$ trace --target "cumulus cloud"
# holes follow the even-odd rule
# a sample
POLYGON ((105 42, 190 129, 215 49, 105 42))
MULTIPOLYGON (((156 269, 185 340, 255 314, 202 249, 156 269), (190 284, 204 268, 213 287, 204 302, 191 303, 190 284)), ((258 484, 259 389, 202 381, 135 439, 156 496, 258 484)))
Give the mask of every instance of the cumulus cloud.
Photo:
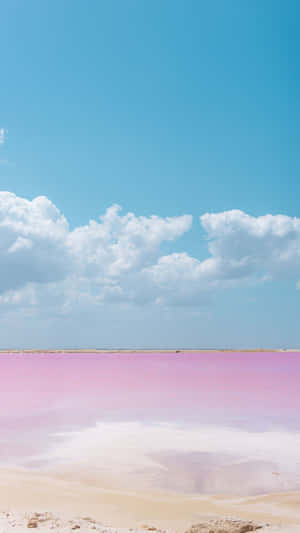
POLYGON ((152 286, 156 288, 156 299, 157 303, 168 303, 173 305, 188 304, 196 304, 207 300, 207 291, 212 288, 214 268, 212 259, 201 261, 188 255, 185 251, 182 253, 175 253, 165 256, 160 257, 157 263, 143 270, 144 277, 152 282, 152 286))
POLYGON ((158 262, 145 270, 145 275, 151 278, 154 284, 160 287, 160 301, 185 301, 197 303, 203 292, 223 288, 231 288, 247 284, 258 283, 273 279, 291 279, 300 275, 300 219, 281 215, 266 215, 258 217, 253 217, 237 209, 231 211, 213 214, 205 214, 200 217, 200 223, 206 232, 210 256, 201 262, 185 253, 176 253, 159 258, 158 262))
POLYGON ((24 287, 28 282, 43 283, 64 279, 71 266, 70 260, 65 242, 69 230, 67 222, 54 205, 45 197, 38 197, 31 201, 18 197, 11 193, 1 191, 0 199, 0 293, 24 287))
POLYGON ((48 301, 51 294, 56 296, 66 310, 71 303, 86 305, 108 301, 140 300, 144 298, 137 290, 137 286, 142 290, 139 273, 159 257, 161 244, 165 241, 173 241, 191 228, 192 217, 188 215, 162 218, 154 215, 149 217, 137 216, 132 213, 122 215, 120 206, 115 205, 107 209, 98 222, 93 220, 86 225, 78 227, 71 231, 65 218, 47 197, 39 197, 29 201, 8 192, 1 192, 0 197, 0 285, 1 303, 22 303, 26 294, 30 295, 30 302, 48 301), (30 292, 23 289, 31 283, 30 292))
POLYGON ((189 214, 175 217, 139 216, 132 213, 122 214, 120 206, 114 205, 108 208, 98 221, 92 220, 87 224, 71 230, 66 219, 49 199, 43 196, 28 200, 7 192, 0 192, 0 306, 36 306, 42 309, 59 307, 61 311, 67 313, 75 306, 83 309, 107 302, 113 303, 128 302, 141 305, 147 302, 168 305, 192 305, 206 302, 210 294, 218 290, 273 279, 298 279, 300 270, 300 219, 279 215, 268 215, 254 217, 238 210, 211 214, 207 213, 200 217, 200 223, 206 233, 208 249, 207 259, 201 260, 191 256, 186 252, 162 254, 162 244, 167 241, 175 241, 191 228, 192 218, 189 214))
POLYGON ((199 218, 206 232, 209 240, 209 250, 212 257, 219 262, 219 277, 223 274, 223 278, 232 279, 254 276, 268 275, 275 278, 299 276, 300 270, 300 219, 281 215, 267 215, 256 217, 250 216, 238 209, 226 212, 214 214, 205 214, 199 218))
POLYGON ((145 217, 136 217, 133 213, 129 213, 124 216, 120 215, 121 206, 115 205, 107 209, 106 213, 100 217, 100 223, 91 220, 88 225, 79 227, 69 234, 67 244, 70 251, 81 270, 84 274, 96 276, 100 274, 115 278, 126 272, 139 269, 147 264, 156 257, 163 241, 172 241, 191 228, 192 217, 187 215, 163 218, 157 216, 145 217))

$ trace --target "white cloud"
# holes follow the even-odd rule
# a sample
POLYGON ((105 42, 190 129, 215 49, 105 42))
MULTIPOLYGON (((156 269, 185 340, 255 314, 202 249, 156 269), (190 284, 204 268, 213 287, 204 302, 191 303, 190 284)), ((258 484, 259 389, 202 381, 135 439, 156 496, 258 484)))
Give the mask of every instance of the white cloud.
POLYGON ((192 222, 191 215, 164 218, 154 215, 149 217, 137 216, 132 213, 122 214, 119 206, 115 205, 107 209, 98 221, 91 220, 87 225, 80 226, 71 231, 65 218, 47 197, 37 197, 31 201, 7 192, 0 192, 0 306, 7 306, 34 306, 43 310, 57 306, 63 312, 68 313, 74 306, 83 309, 106 302, 117 303, 125 302, 142 304, 152 302, 167 305, 192 305, 206 302, 210 294, 218 289, 228 288, 280 278, 297 280, 300 276, 300 219, 280 215, 253 217, 237 210, 212 214, 205 214, 200 217, 201 224, 207 235, 209 256, 201 261, 185 252, 162 255, 161 246, 165 241, 174 241, 190 229, 192 222))
POLYGON ((190 256, 184 252, 182 253, 174 253, 167 256, 160 257, 157 263, 143 270, 143 275, 152 282, 152 286, 156 288, 156 299, 157 303, 171 304, 174 305, 186 304, 190 305, 199 303, 207 300, 207 291, 212 288, 214 268, 214 259, 208 259, 202 262, 197 259, 190 256))
POLYGON ((199 218, 208 235, 210 255, 219 262, 219 274, 221 278, 226 279, 248 278, 250 276, 257 276, 268 275, 275 278, 299 276, 300 272, 300 219, 281 215, 268 215, 253 217, 239 210, 228 211, 228 212, 213 214, 205 214, 199 218))
POLYGON ((7 131, 6 133, 6 130, 4 128, 0 128, 0 145, 3 144, 4 144, 7 131))
POLYGON ((8 252, 9 253, 14 253, 20 250, 25 249, 31 249, 33 245, 33 244, 32 240, 22 237, 17 237, 16 241, 9 247, 8 252))
POLYGON ((5 305, 6 307, 15 306, 21 307, 33 306, 38 304, 37 296, 36 292, 34 288, 31 284, 29 284, 17 290, 8 290, 1 294, 0 295, 0 305, 5 305))
POLYGON ((24 287, 28 283, 32 282, 40 284, 63 279, 71 267, 71 263, 65 242, 69 230, 67 222, 54 205, 45 197, 38 197, 31 201, 18 197, 11 193, 1 191, 0 196, 0 293, 24 287))
POLYGON ((111 277, 117 277, 126 272, 139 269, 153 260, 158 254, 160 246, 163 241, 172 241, 191 228, 192 217, 187 215, 163 218, 157 216, 145 217, 136 217, 132 212, 122 216, 120 214, 121 206, 115 205, 108 209, 104 215, 100 217, 100 223, 91 220, 88 225, 79 227, 69 234, 67 244, 71 253, 81 269, 87 275, 97 276, 101 274, 111 277))
POLYGON ((163 218, 154 215, 150 217, 138 217, 131 213, 121 215, 119 205, 112 206, 100 218, 100 222, 92 221, 71 231, 65 218, 53 204, 45 197, 38 197, 31 201, 18 197, 12 193, 2 192, 0 198, 0 295, 2 292, 2 303, 24 302, 24 286, 31 284, 30 298, 32 302, 32 290, 36 293, 34 301, 45 305, 54 293, 63 309, 69 309, 70 305, 89 305, 106 301, 121 301, 144 300, 144 295, 138 293, 136 286, 143 292, 139 275, 141 270, 156 261, 160 254, 160 246, 165 241, 172 241, 179 237, 191 227, 192 217, 188 215, 163 218), (22 291, 22 297, 17 295, 17 290, 22 291))
POLYGON ((216 289, 236 287, 242 284, 251 284, 273 279, 292 279, 300 275, 300 219, 279 215, 274 216, 268 215, 257 217, 252 217, 238 210, 213 214, 205 214, 200 217, 200 221, 207 235, 210 256, 202 261, 191 257, 186 253, 176 253, 159 258, 158 262, 145 270, 145 276, 150 277, 155 285, 160 287, 160 301, 198 303, 202 293, 216 289))

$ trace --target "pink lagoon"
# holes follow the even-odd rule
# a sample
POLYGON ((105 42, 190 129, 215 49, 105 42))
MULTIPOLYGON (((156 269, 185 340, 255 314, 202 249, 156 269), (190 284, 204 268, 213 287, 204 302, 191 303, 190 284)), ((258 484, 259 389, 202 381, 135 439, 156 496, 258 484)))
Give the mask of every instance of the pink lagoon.
MULTIPOLYGON (((19 505, 29 505, 25 498, 30 498, 36 508, 50 508, 54 493, 64 510, 75 504, 83 511, 107 515, 113 524, 115 516, 127 512, 129 522, 139 519, 139 509, 153 520, 162 518, 158 503, 162 497, 168 500, 177 525, 196 517, 204 500, 216 510, 220 504, 220 495, 236 506, 243 501, 243 512, 247 515, 247 504, 257 498, 271 498, 259 506, 258 516, 263 516, 272 505, 272 516, 283 512, 282 506, 274 503, 280 494, 297 494, 300 489, 300 352, 219 352, 211 351, 181 352, 88 352, 0 353, 1 480, 6 506, 16 500, 21 480, 30 486, 30 494, 19 496, 19 505)), ((163 519, 168 523, 168 511, 164 511, 163 519)))

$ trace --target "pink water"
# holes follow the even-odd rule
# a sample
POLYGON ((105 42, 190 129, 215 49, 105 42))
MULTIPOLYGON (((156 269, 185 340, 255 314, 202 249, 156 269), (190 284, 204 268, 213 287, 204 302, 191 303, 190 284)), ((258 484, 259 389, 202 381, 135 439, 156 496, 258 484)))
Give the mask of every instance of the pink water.
POLYGON ((158 353, 84 353, 0 354, 0 421, 1 425, 0 460, 3 466, 17 467, 21 466, 29 469, 93 471, 96 478, 99 473, 113 476, 115 470, 157 487, 198 492, 221 492, 252 493, 300 489, 300 352, 237 352, 158 353))

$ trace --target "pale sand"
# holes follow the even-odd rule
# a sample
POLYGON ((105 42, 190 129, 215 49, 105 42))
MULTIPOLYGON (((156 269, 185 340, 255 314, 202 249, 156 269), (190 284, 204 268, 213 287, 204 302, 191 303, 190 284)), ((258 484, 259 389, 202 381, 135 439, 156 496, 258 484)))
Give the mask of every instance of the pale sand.
MULTIPOLYGON (((134 492, 103 489, 83 482, 69 481, 39 474, 32 474, 25 470, 0 469, 0 502, 1 510, 15 512, 45 512, 62 513, 66 516, 89 516, 101 523, 118 529, 127 528, 140 529, 143 524, 149 524, 159 529, 182 532, 193 524, 213 518, 230 517, 272 524, 273 526, 266 529, 269 533, 277 531, 292 533, 300 532, 300 492, 274 494, 243 498, 219 496, 189 495, 162 491, 134 492)), ((4 515, 1 532, 9 531, 10 527, 4 515)), ((13 530, 17 533, 17 523, 13 530)))
MULTIPOLYGON (((123 527, 114 528, 106 525, 105 523, 97 521, 90 517, 71 517, 61 513, 55 514, 46 512, 42 513, 34 512, 22 512, 18 511, 12 512, 2 511, 0 514, 0 533, 23 533, 28 532, 28 529, 37 529, 42 533, 74 533, 75 531, 79 533, 148 533, 173 533, 168 530, 163 530, 144 524, 140 527, 131 529, 123 527)), ((226 520, 221 522, 217 521, 202 522, 201 524, 187 531, 187 533, 209 533, 234 533, 249 532, 255 530, 264 533, 295 533, 299 532, 298 526, 284 526, 282 529, 280 526, 264 525, 250 521, 246 522, 226 520)))

